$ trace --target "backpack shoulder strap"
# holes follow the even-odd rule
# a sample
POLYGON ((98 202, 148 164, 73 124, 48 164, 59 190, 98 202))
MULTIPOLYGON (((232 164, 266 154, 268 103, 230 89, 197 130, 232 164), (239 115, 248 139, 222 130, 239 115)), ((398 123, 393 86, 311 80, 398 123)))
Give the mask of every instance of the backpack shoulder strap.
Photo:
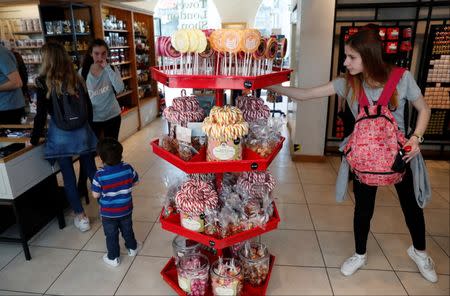
POLYGON ((395 90, 398 83, 406 70, 405 68, 395 67, 394 67, 391 72, 389 76, 388 80, 385 85, 378 101, 377 105, 388 105, 389 102, 395 90))
MULTIPOLYGON (((359 94, 356 94, 359 106, 360 107, 366 107, 370 105, 368 99, 366 95, 363 87, 361 83, 360 91, 359 89, 359 94)), ((350 82, 351 87, 354 93, 356 91, 354 85, 354 77, 351 77, 350 82)))

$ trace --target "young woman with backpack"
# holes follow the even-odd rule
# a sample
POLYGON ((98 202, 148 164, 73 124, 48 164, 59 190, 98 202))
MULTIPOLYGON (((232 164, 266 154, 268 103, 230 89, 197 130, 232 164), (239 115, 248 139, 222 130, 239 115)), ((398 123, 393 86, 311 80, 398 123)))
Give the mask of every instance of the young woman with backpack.
MULTIPOLYGON (((116 93, 121 93, 124 89, 124 84, 118 69, 110 65, 107 60, 109 49, 105 41, 101 39, 95 39, 90 46, 83 60, 82 67, 79 72, 85 81, 93 109, 93 115, 92 128, 94 132, 99 140, 108 137, 118 140, 118 138, 121 122, 121 110, 118 102, 116 98, 116 93)), ((80 171, 78 187, 81 194, 87 196, 87 188, 86 186, 87 176, 80 171)))
POLYGON ((345 166, 348 162, 353 173, 353 187, 355 199, 354 222, 355 253, 342 264, 341 271, 345 276, 349 276, 365 265, 367 261, 366 246, 375 204, 376 191, 378 186, 395 184, 401 206, 413 243, 406 252, 416 264, 422 275, 431 282, 437 282, 438 278, 434 268, 434 263, 425 250, 425 222, 422 208, 428 200, 419 200, 414 188, 416 179, 421 175, 422 179, 427 179, 426 171, 411 170, 412 164, 419 160, 423 162, 419 148, 430 117, 430 110, 423 97, 420 90, 410 72, 387 64, 383 59, 382 43, 377 29, 367 28, 351 36, 345 44, 345 57, 344 65, 347 69, 345 76, 336 79, 321 86, 310 88, 283 87, 279 85, 272 86, 267 89, 300 101, 326 97, 336 94, 346 99, 356 120, 355 129, 345 144, 343 164, 339 172, 348 171, 345 166), (405 137, 407 125, 403 113, 409 102, 418 110, 416 127, 409 139, 405 137), (405 168, 396 168, 399 162, 404 164, 405 168))
POLYGON ((39 76, 36 80, 37 90, 37 110, 30 142, 33 146, 39 144, 39 139, 43 134, 44 128, 47 121, 47 115, 50 114, 44 152, 44 157, 53 163, 58 162, 63 177, 65 194, 75 214, 74 226, 83 232, 90 230, 90 224, 82 206, 76 184, 76 178, 73 166, 73 156, 78 156, 87 176, 92 180, 96 171, 93 153, 96 149, 97 139, 88 122, 92 119, 92 107, 82 78, 76 73, 71 58, 61 44, 54 42, 48 42, 42 48, 42 63, 39 76))

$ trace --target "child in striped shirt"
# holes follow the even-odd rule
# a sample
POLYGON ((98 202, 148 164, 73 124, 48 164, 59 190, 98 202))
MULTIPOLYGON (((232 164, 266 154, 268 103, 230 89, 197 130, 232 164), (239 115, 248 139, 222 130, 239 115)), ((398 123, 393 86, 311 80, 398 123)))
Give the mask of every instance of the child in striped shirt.
POLYGON ((118 266, 120 262, 119 231, 122 233, 129 256, 135 256, 141 244, 136 241, 132 226, 132 211, 133 207, 131 191, 133 186, 137 184, 139 180, 137 172, 129 164, 122 161, 122 157, 123 147, 118 141, 112 138, 104 138, 97 144, 97 152, 105 166, 97 171, 92 182, 92 192, 94 198, 99 199, 100 209, 100 213, 105 234, 108 253, 102 257, 105 263, 114 267, 118 266))

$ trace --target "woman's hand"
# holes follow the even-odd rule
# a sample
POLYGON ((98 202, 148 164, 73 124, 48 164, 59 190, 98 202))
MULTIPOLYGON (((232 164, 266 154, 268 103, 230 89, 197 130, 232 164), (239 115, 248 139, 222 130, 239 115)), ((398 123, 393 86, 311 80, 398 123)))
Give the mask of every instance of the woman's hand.
POLYGON ((411 137, 406 143, 403 147, 405 147, 404 148, 408 146, 411 147, 410 151, 406 151, 406 153, 403 159, 407 163, 413 158, 420 153, 419 141, 417 137, 415 136, 411 136, 411 137))

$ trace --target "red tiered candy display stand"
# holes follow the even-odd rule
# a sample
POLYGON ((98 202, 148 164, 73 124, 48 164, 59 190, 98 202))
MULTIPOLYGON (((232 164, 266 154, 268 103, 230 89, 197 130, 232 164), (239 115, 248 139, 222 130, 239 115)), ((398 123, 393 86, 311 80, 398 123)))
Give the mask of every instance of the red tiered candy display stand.
POLYGON ((181 226, 180 215, 173 213, 167 217, 160 216, 160 220, 162 228, 169 231, 185 237, 198 242, 204 245, 212 247, 220 250, 238 243, 252 238, 277 228, 278 223, 281 221, 276 207, 274 203, 274 211, 273 215, 263 227, 255 227, 249 230, 243 231, 232 235, 222 239, 213 237, 208 235, 187 229, 181 226))
MULTIPOLYGON (((174 258, 171 258, 161 272, 163 279, 175 290, 178 295, 183 296, 188 295, 179 287, 178 282, 177 271, 174 258)), ((273 255, 270 255, 270 260, 269 271, 266 279, 264 283, 260 286, 253 286, 245 282, 242 290, 240 295, 247 295, 256 296, 265 295, 270 278, 275 258, 273 255)), ((205 295, 206 296, 212 296, 213 294, 211 290, 211 285, 205 295)))
MULTIPOLYGON (((274 72, 258 76, 239 76, 170 74, 164 73, 160 67, 152 67, 151 70, 153 79, 171 88, 200 88, 215 89, 216 105, 222 106, 224 89, 257 89, 276 84, 289 80, 292 70, 274 68, 274 72)), ((222 161, 206 162, 206 149, 202 148, 190 161, 185 161, 159 146, 158 140, 153 140, 150 144, 154 153, 188 174, 199 173, 216 173, 218 181, 222 179, 222 173, 227 172, 265 171, 281 149, 285 139, 281 138, 279 142, 268 157, 264 158, 247 148, 243 148, 243 160, 235 161, 222 161)), ((189 230, 181 226, 179 214, 172 213, 168 217, 164 217, 161 212, 160 220, 162 228, 169 231, 185 237, 217 250, 218 255, 222 255, 222 249, 252 238, 277 228, 280 218, 274 203, 274 214, 263 227, 257 227, 231 235, 222 239, 189 230)), ((162 277, 174 290, 179 295, 187 295, 179 286, 176 265, 172 257, 161 272, 162 277)), ((265 281, 261 286, 255 287, 245 282, 241 295, 265 295, 274 262, 276 256, 270 255, 270 265, 269 272, 265 281)), ((210 287, 205 295, 213 295, 210 287)))
POLYGON ((265 171, 281 149, 285 139, 282 137, 273 151, 268 157, 264 158, 250 149, 246 148, 243 149, 243 160, 235 161, 224 161, 220 162, 212 161, 206 161, 206 148, 204 147, 189 161, 185 161, 176 155, 164 149, 158 145, 158 139, 152 141, 151 143, 152 149, 154 153, 188 174, 197 173, 215 173, 232 172, 255 171, 265 171))

